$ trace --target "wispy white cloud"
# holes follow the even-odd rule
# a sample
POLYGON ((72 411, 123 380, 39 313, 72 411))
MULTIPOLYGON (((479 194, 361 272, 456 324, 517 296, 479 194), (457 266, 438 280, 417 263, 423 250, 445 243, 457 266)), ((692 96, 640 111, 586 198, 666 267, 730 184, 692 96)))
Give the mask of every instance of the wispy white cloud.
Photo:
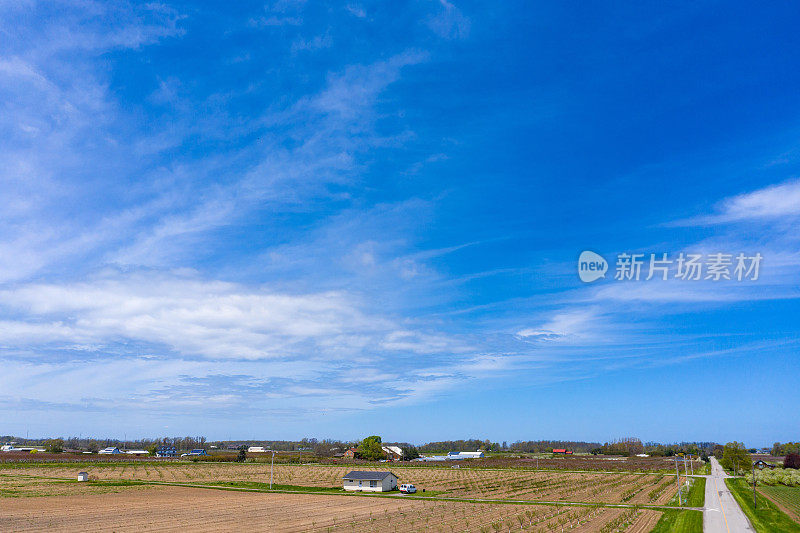
MULTIPOLYGON (((73 284, 30 284, 0 291, 4 309, 18 316, 17 320, 7 320, 0 336, 0 342, 6 344, 23 342, 29 347, 70 340, 76 344, 91 342, 108 346, 120 342, 142 342, 163 347, 167 353, 198 357, 257 359, 304 355, 312 345, 317 352, 322 352, 319 339, 335 336, 360 335, 378 335, 392 327, 385 318, 365 315, 345 294, 331 293, 299 295, 278 294, 258 289, 249 290, 234 284, 174 276, 138 274, 73 284)), ((336 355, 324 350, 327 357, 336 355)))
POLYGON ((764 188, 730 197, 723 200, 716 205, 713 213, 677 221, 670 224, 677 226, 706 225, 721 224, 749 221, 766 221, 789 217, 794 218, 800 216, 800 180, 793 180, 770 186, 764 188))

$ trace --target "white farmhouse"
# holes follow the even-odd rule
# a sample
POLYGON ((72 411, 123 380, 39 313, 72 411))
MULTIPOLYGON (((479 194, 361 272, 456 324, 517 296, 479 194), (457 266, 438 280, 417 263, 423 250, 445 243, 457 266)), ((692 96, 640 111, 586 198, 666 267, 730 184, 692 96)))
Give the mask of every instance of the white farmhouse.
POLYGON ((398 478, 390 472, 368 471, 351 471, 343 477, 343 490, 352 491, 387 492, 397 489, 398 478))
POLYGON ((262 446, 249 446, 247 450, 248 453, 264 453, 268 451, 262 446))

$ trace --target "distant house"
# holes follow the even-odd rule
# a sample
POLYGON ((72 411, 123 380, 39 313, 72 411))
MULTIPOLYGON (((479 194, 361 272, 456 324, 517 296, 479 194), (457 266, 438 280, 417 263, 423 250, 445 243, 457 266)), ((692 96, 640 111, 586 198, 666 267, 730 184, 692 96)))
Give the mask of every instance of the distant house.
POLYGON ((355 459, 359 457, 359 453, 357 449, 358 448, 350 448, 344 452, 343 457, 346 459, 355 459))
POLYGON ((157 448, 156 455, 158 457, 177 457, 177 449, 175 446, 163 445, 157 448))
POLYGON ((350 491, 386 492, 398 489, 397 488, 398 477, 390 472, 368 471, 352 471, 343 476, 343 490, 350 491))
POLYGON ((397 446, 381 446, 382 450, 388 459, 393 461, 396 460, 401 460, 403 456, 403 452, 401 448, 397 446))
POLYGON ((77 477, 77 481, 82 482, 88 481, 89 477, 88 473, 84 471, 78 473, 77 477))
POLYGON ((264 453, 268 451, 262 446, 249 446, 247 450, 248 453, 264 453))
POLYGON ((574 453, 573 452, 566 449, 554 449, 553 448, 552 453, 555 454, 571 455, 574 453))
POLYGON ((121 451, 116 447, 107 447, 97 452, 100 454, 121 454, 121 451))

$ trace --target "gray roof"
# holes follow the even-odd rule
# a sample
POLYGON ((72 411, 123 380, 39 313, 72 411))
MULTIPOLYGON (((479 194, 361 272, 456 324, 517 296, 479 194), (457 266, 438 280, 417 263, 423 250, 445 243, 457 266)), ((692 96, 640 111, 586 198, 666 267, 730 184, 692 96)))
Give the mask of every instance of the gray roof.
POLYGON ((343 476, 343 479, 360 480, 382 480, 390 475, 395 475, 390 472, 364 471, 352 471, 347 474, 343 476))

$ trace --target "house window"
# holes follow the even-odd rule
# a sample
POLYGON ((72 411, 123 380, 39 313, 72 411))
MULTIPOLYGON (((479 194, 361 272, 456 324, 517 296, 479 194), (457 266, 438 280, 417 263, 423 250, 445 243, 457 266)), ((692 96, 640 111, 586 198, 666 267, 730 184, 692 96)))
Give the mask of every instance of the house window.
POLYGON ((377 481, 372 480, 371 482, 370 480, 370 487, 377 487, 377 481))

